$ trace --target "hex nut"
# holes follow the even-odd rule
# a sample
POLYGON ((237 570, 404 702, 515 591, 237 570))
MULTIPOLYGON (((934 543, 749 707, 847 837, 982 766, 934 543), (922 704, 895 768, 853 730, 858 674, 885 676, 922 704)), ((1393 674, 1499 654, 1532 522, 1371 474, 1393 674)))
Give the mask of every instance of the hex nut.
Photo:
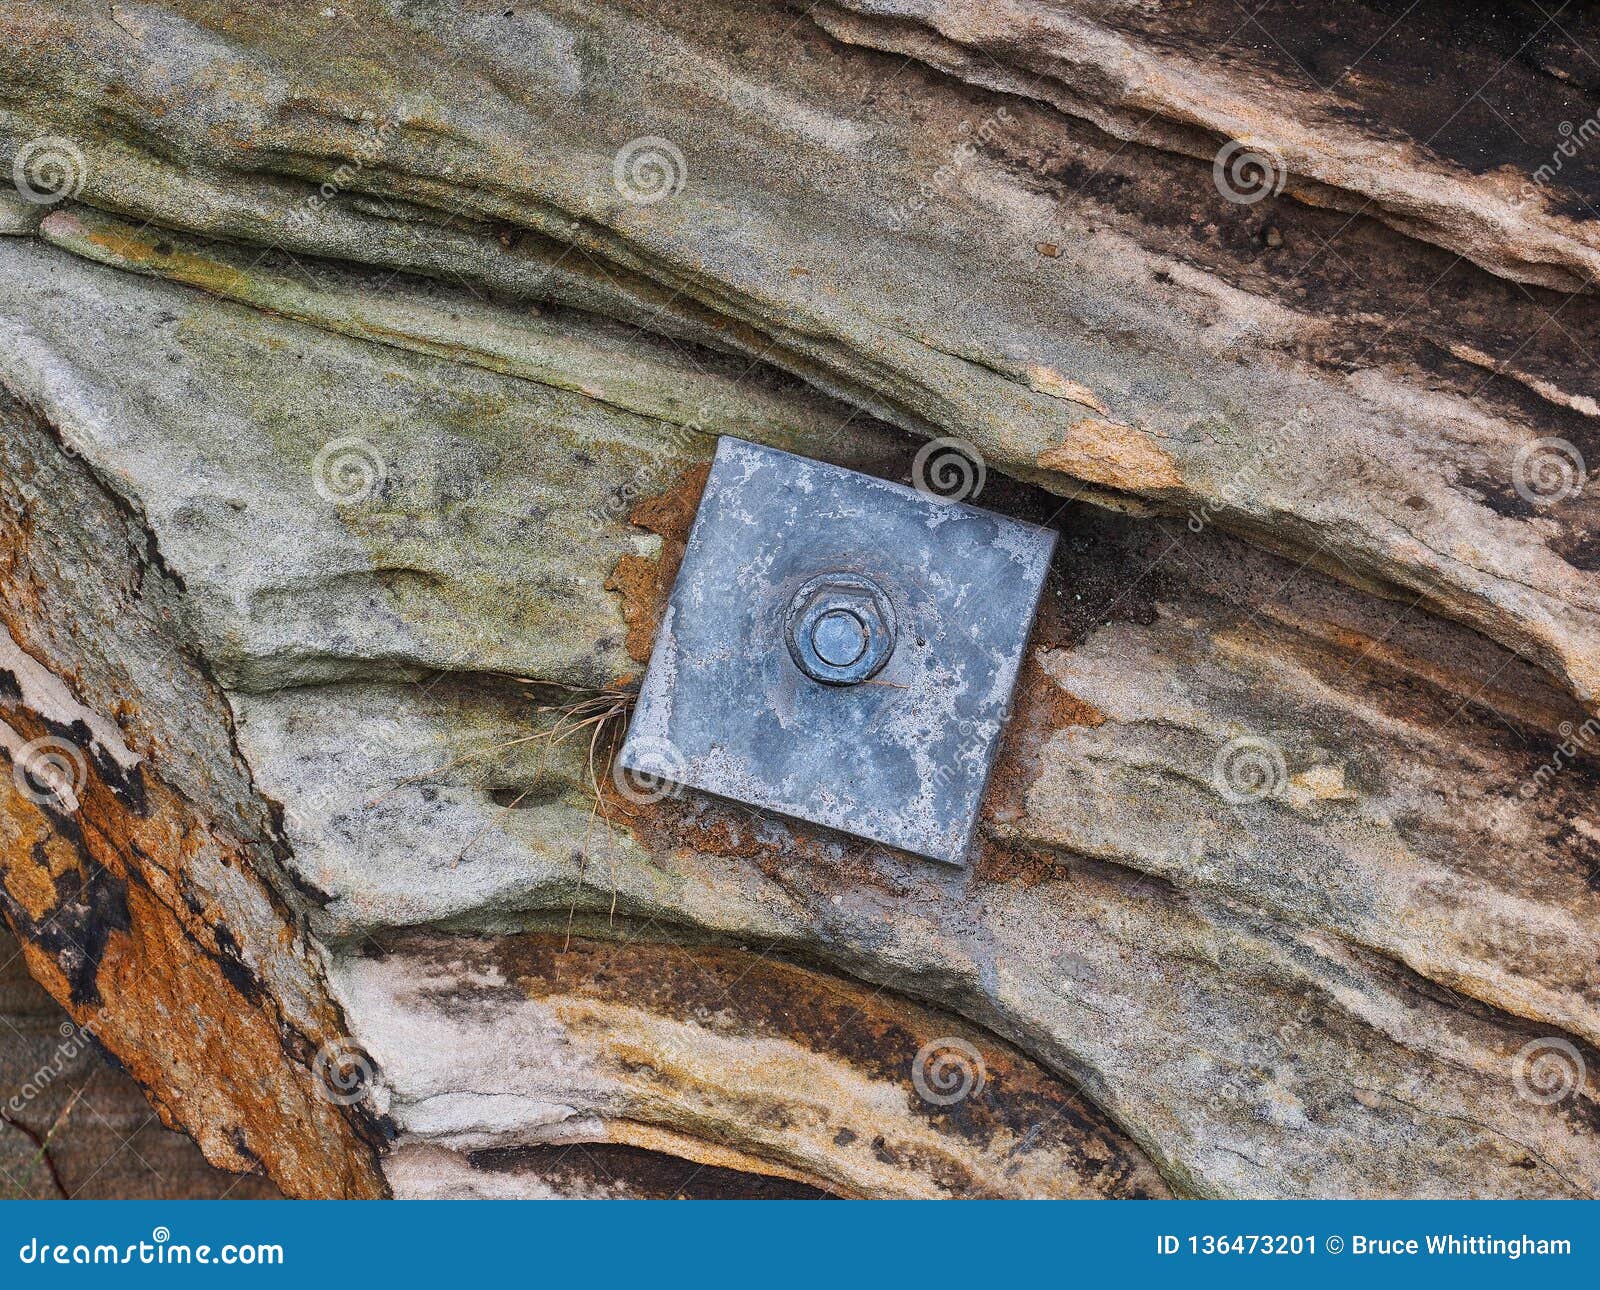
POLYGON ((862 575, 839 572, 819 575, 805 582, 793 596, 785 616, 785 636, 789 651, 797 666, 811 678, 827 685, 846 686, 868 680, 884 667, 893 653, 896 640, 896 622, 892 602, 880 586, 862 575))

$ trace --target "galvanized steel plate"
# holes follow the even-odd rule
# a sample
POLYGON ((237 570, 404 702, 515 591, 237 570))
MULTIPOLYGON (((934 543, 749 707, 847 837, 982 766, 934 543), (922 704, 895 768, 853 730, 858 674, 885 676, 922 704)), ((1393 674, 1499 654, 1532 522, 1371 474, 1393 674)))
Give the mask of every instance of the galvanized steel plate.
POLYGON ((1053 532, 865 475, 724 436, 720 442, 620 757, 622 767, 957 865, 964 863, 1055 540, 1053 532))

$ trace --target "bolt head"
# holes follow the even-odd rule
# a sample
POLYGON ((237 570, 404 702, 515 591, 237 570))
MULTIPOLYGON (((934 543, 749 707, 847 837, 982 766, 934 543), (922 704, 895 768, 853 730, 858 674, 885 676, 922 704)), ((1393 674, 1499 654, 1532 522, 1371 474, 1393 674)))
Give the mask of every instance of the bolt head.
POLYGON ((869 679, 883 668, 893 652, 896 638, 895 614, 890 599, 876 583, 860 574, 832 573, 809 579, 795 594, 786 613, 785 634, 791 656, 799 668, 813 679, 828 685, 853 685, 869 679))
POLYGON ((814 621, 811 631, 811 640, 813 648, 819 657, 830 666, 847 667, 861 657, 868 645, 867 627, 854 611, 833 608, 814 621))

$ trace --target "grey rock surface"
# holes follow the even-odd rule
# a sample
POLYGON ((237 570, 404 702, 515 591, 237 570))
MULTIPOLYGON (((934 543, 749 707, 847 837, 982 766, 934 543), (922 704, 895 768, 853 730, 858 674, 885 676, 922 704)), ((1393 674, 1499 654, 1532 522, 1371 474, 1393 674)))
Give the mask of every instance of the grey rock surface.
MULTIPOLYGON (((243 1122, 274 1180, 293 1193, 529 1194, 649 1191, 649 1170, 615 1186, 514 1153, 593 1143, 843 1195, 1590 1196, 1600 1189, 1595 764, 1600 586, 1595 573, 1595 254, 1588 160, 1538 181, 1539 149, 1467 158, 1428 93, 1391 71, 1317 94, 1246 53, 1207 60, 1208 7, 1188 35, 1116 6, 823 5, 809 14, 737 4, 424 8, 364 3, 326 11, 21 1, 0 15, 0 156, 51 140, 75 181, 70 200, 0 206, 1 363, 5 408, 4 618, 15 642, 118 730, 191 821, 129 863, 248 991, 276 1059, 306 1074, 341 1050, 360 1070, 302 1142, 299 1104, 258 1097, 243 1122), (958 871, 685 791, 641 801, 612 776, 614 753, 717 438, 729 434, 907 483, 926 440, 959 437, 984 457, 982 504, 1062 534, 969 869, 958 871), (1229 198, 1211 164, 1228 137, 1272 154, 1282 182, 1260 200, 1229 198)), ((140 1082, 217 1160, 243 1168, 198 1077, 225 1059, 194 1039, 189 1083, 140 1082)), ((1 801, 8 911, 42 909, 28 805, 1 801)), ((144 965, 169 941, 111 927, 107 944, 144 965)), ((1553 113, 1552 74, 1517 68, 1525 101, 1553 113)), ((137 1054, 152 1037, 123 1014, 107 1033, 137 1054)), ((30 736, 42 715, 8 696, 2 716, 30 736)), ((1423 19, 1395 39, 1443 41, 1423 19)))

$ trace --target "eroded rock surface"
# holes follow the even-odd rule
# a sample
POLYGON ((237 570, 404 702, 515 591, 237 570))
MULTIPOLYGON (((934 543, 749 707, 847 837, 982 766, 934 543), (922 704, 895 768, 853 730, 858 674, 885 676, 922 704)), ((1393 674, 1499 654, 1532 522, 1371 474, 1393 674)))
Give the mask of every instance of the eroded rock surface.
POLYGON ((0 205, 0 651, 0 741, 15 769, 51 738, 68 744, 69 796, 22 772, 0 781, 0 905, 34 971, 217 1164, 263 1171, 290 1194, 1262 1195, 1589 1196, 1599 1189, 1600 826, 1593 819, 1600 626, 1595 497, 1594 158, 1558 151, 1600 105, 1583 18, 1528 31, 1353 7, 1302 45, 1288 0, 1257 15, 1282 41, 1235 40, 1233 6, 830 4, 387 7, 19 4, 0 16, 0 153, 52 146, 69 166, 71 200, 0 205), (1063 533, 972 867, 958 872, 686 793, 640 802, 607 767, 718 435, 729 433, 905 481, 925 440, 958 436, 984 456, 983 503, 1063 533), (1267 160, 1267 192, 1230 191, 1229 143, 1267 160), (1512 134, 1468 127, 1483 102, 1520 115, 1512 134), (1440 85, 1410 72, 1419 58, 1450 67, 1440 85))

